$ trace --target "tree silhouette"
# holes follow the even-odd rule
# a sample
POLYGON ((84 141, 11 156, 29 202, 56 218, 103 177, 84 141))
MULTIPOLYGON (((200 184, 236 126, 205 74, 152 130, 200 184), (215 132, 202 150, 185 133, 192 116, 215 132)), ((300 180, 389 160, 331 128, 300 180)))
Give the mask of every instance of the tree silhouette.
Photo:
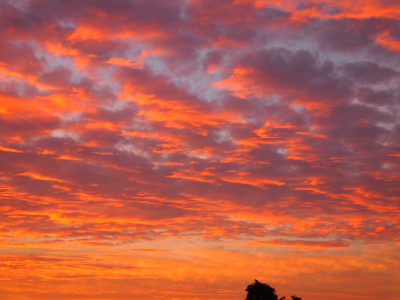
MULTIPOLYGON (((278 295, 276 293, 275 289, 270 286, 255 279, 254 283, 249 285, 246 289, 247 293, 247 296, 245 300, 278 300, 278 295)), ((290 297, 293 299, 291 300, 301 300, 303 299, 294 295, 290 297)), ((280 300, 286 300, 286 296, 279 299, 280 300)))
POLYGON ((256 279, 255 282, 247 287, 246 290, 248 292, 247 295, 246 300, 278 300, 278 296, 276 294, 275 289, 264 283, 260 282, 256 279))

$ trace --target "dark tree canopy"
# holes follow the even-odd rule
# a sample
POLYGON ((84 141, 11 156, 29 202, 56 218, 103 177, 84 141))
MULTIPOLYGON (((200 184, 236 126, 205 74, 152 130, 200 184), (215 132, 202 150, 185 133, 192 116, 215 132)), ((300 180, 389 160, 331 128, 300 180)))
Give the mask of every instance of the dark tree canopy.
MULTIPOLYGON (((275 289, 270 286, 267 284, 260 282, 257 280, 252 284, 248 285, 246 289, 247 293, 247 296, 245 300, 279 300, 278 299, 278 295, 276 293, 275 289)), ((293 299, 291 300, 301 300, 303 299, 294 295, 290 297, 293 299)), ((286 298, 287 297, 283 297, 279 299, 280 300, 285 300, 286 298)))
POLYGON ((247 300, 278 300, 278 296, 276 294, 275 289, 264 283, 262 283, 257 280, 255 280, 255 282, 247 287, 246 290, 248 293, 246 299, 247 300))

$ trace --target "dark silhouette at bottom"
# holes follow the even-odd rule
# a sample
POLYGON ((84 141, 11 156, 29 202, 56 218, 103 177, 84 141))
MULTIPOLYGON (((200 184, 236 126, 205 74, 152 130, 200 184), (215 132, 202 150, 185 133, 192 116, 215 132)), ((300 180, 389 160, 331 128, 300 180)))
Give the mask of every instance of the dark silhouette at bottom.
MULTIPOLYGON (((257 280, 252 284, 248 285, 246 289, 247 293, 247 296, 245 300, 278 300, 278 296, 276 293, 275 289, 271 287, 267 284, 260 282, 257 280)), ((290 297, 293 299, 291 300, 301 300, 303 299, 294 295, 290 297)), ((286 297, 281 297, 283 298, 279 298, 279 300, 286 300, 286 297)))

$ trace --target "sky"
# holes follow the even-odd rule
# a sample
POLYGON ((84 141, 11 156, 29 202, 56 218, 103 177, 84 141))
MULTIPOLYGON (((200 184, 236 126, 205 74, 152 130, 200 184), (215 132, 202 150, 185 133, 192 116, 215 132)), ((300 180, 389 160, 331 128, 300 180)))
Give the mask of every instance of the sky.
POLYGON ((242 300, 247 286, 257 279, 274 287, 279 296, 299 295, 305 300, 361 299, 366 300, 400 300, 400 96, 400 2, 396 0, 132 0, 0 0, 0 300, 242 300))

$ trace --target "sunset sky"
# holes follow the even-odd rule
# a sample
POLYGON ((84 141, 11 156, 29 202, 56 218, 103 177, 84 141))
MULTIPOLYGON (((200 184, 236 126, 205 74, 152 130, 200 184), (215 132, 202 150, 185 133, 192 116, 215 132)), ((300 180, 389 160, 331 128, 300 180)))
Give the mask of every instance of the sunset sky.
POLYGON ((0 300, 244 300, 246 287, 257 279, 274 287, 279 296, 299 295, 305 300, 400 300, 400 1, 392 0, 0 0, 0 300))

